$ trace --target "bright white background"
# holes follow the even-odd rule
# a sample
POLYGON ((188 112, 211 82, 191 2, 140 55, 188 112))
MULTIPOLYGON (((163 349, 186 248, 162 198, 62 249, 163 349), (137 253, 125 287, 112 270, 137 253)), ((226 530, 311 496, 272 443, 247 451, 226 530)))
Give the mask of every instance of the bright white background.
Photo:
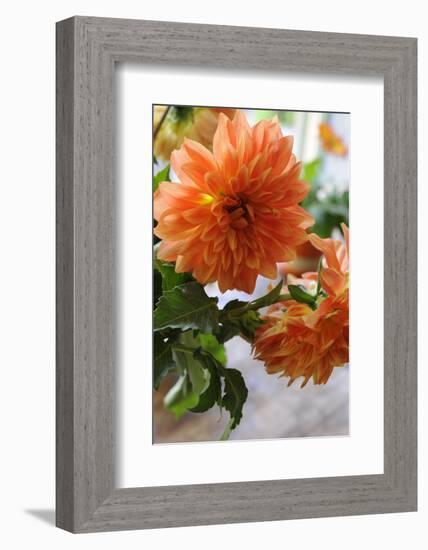
MULTIPOLYGON (((420 509, 418 513, 239 525, 173 529, 159 531, 116 533, 74 536, 55 529, 50 524, 54 500, 54 76, 54 21, 75 14, 154 19, 345 32, 419 36, 419 67, 420 189, 420 282, 426 281, 428 274, 426 239, 422 237, 428 233, 427 206, 428 105, 425 100, 428 94, 428 35, 422 1, 412 0, 403 3, 361 1, 345 4, 343 0, 331 1, 282 2, 268 0, 252 5, 243 1, 217 0, 213 2, 164 0, 160 3, 104 0, 81 0, 33 2, 17 0, 3 5, 0 38, 2 45, 2 77, 0 109, 2 147, 1 168, 0 233, 2 256, 0 309, 1 313, 0 365, 3 373, 0 402, 1 442, 1 523, 0 542, 4 548, 82 549, 183 548, 202 546, 206 550, 237 547, 252 549, 269 546, 297 547, 303 550, 317 548, 360 550, 362 546, 385 547, 389 550, 426 547, 426 536, 428 484, 426 467, 420 470, 420 509)), ((420 465, 428 462, 427 431, 428 406, 426 399, 428 376, 426 369, 421 369, 419 382, 420 406, 420 465)), ((427 315, 424 302, 420 310, 420 342, 428 329, 427 315)), ((420 364, 427 365, 428 353, 420 345, 420 364)), ((421 284, 421 301, 426 294, 421 284)))
POLYGON ((119 423, 119 465, 116 484, 127 487, 240 481, 383 473, 383 93, 382 80, 329 77, 317 78, 301 75, 288 75, 280 78, 266 74, 255 79, 254 74, 218 73, 195 74, 195 70, 170 70, 124 65, 117 72, 118 107, 117 111, 118 163, 120 207, 118 219, 119 231, 119 345, 118 368, 121 390, 118 397, 119 423), (350 436, 242 441, 162 445, 152 445, 151 404, 151 331, 152 301, 151 230, 152 224, 150 178, 152 167, 151 147, 152 143, 151 126, 152 103, 234 106, 241 106, 243 100, 248 107, 278 108, 351 112, 350 206, 351 248, 350 390, 350 436), (367 264, 371 269, 371 314, 367 318, 367 306, 360 293, 367 281, 367 264), (216 468, 206 468, 207 464, 224 465, 216 468), (270 461, 272 455, 286 459, 270 461), (171 468, 170 464, 180 464, 180 468, 171 468))

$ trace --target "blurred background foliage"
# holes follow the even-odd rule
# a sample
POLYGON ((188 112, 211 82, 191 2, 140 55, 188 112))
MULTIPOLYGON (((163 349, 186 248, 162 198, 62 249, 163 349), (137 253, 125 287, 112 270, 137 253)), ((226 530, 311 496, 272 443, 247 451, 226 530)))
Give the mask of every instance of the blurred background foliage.
POLYGON ((315 224, 310 228, 310 232, 314 232, 323 238, 330 237, 335 229, 339 229, 341 223, 345 223, 349 227, 349 190, 339 190, 334 187, 329 192, 325 192, 320 174, 322 173, 322 157, 303 165, 302 174, 302 179, 311 184, 310 190, 307 196, 301 204, 304 208, 310 212, 315 219, 315 224))

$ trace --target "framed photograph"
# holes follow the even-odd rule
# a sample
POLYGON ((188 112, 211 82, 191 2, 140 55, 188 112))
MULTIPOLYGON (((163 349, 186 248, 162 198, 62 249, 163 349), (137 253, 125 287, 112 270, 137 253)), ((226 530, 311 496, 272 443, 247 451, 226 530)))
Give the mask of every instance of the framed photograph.
POLYGON ((417 508, 416 327, 416 39, 99 18, 75 17, 57 23, 57 526, 74 533, 410 511, 417 508))

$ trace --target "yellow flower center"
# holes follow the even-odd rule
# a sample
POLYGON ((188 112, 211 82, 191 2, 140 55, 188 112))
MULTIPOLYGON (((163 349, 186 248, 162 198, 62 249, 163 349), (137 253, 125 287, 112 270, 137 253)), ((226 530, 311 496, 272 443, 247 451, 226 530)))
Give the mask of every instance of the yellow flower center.
POLYGON ((211 195, 204 193, 202 195, 201 193, 200 204, 203 205, 207 205, 212 203, 214 199, 211 195))

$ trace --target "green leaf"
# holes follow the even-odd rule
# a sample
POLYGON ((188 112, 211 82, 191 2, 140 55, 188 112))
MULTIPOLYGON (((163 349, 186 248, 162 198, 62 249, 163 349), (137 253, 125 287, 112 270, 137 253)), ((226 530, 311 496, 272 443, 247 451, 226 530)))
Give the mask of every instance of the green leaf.
POLYGON ((176 357, 179 362, 179 368, 187 370, 195 393, 199 393, 199 403, 192 409, 192 412, 204 412, 213 406, 216 402, 221 403, 221 381, 217 366, 218 365, 226 364, 226 353, 223 345, 219 343, 216 337, 210 334, 205 334, 191 330, 181 333, 179 338, 180 343, 174 346, 174 355, 184 352, 190 353, 191 357, 182 358, 182 356, 176 357))
POLYGON ((248 391, 244 380, 240 371, 233 369, 222 367, 220 371, 225 380, 224 394, 222 400, 222 404, 225 409, 229 411, 231 419, 230 430, 232 430, 239 424, 242 417, 242 413, 243 407, 248 395, 248 391))
POLYGON ((194 356, 195 349, 185 347, 181 344, 174 344, 172 347, 172 355, 179 371, 179 372, 183 373, 187 372, 192 386, 193 390, 198 396, 206 390, 209 384, 209 371, 203 367, 202 363, 194 356))
POLYGON ((220 342, 224 343, 236 336, 240 334, 240 327, 239 322, 236 322, 236 320, 222 320, 222 321, 217 337, 220 342))
POLYGON ((193 391, 193 387, 188 374, 184 373, 179 378, 174 386, 169 390, 164 399, 165 407, 175 415, 178 420, 186 411, 194 407, 198 404, 199 398, 198 394, 193 391))
POLYGON ((157 307, 154 312, 154 330, 158 331, 167 327, 176 328, 180 328, 184 330, 192 328, 199 329, 205 333, 212 333, 218 331, 219 312, 217 305, 217 298, 208 297, 203 287, 198 282, 189 282, 165 292, 160 298, 157 307))
POLYGON ((199 397, 199 403, 193 408, 190 411, 199 413, 207 411, 217 403, 221 404, 221 389, 222 391, 221 381, 216 362, 209 353, 197 350, 194 355, 204 366, 209 373, 210 378, 208 387, 199 397))
POLYGON ((223 344, 218 341, 217 337, 211 334, 206 334, 196 330, 188 330, 180 334, 179 339, 180 343, 189 348, 200 351, 201 348, 221 364, 225 366, 227 361, 226 352, 223 344))
POLYGON ((215 336, 211 334, 207 334, 199 333, 198 338, 201 346, 203 350, 204 350, 214 357, 219 363, 225 366, 227 361, 226 352, 223 344, 219 343, 219 342, 215 336))
POLYGON ((154 266, 157 271, 161 274, 162 280, 162 289, 165 293, 165 291, 172 290, 174 287, 194 280, 190 273, 177 273, 175 270, 175 264, 173 263, 165 262, 155 257, 154 262, 154 266))
POLYGON ((198 331, 196 330, 188 330, 184 332, 181 332, 179 338, 179 342, 183 345, 188 348, 196 349, 200 346, 198 336, 198 331))
POLYGON ((170 166, 168 163, 168 165, 157 173, 153 178, 153 191, 156 191, 161 183, 165 181, 170 181, 170 166))
POLYGON ((177 382, 164 398, 164 403, 167 409, 174 413, 177 418, 180 418, 186 411, 191 410, 199 404, 201 394, 205 394, 210 385, 211 377, 210 369, 205 366, 205 362, 201 360, 200 356, 195 349, 186 346, 180 343, 176 343, 171 346, 172 352, 172 356, 177 369, 181 373, 177 382))
POLYGON ((288 285, 288 290, 292 298, 298 302, 307 304, 311 306, 315 304, 316 300, 316 296, 310 294, 305 291, 301 286, 295 285, 288 285))
POLYGON ((239 309, 244 307, 248 305, 249 302, 242 301, 237 299, 234 299, 229 302, 224 306, 223 311, 232 311, 235 309, 239 309))
POLYGON ((153 309, 155 308, 159 299, 162 294, 162 277, 159 271, 155 270, 153 272, 153 309))
POLYGON ((154 333, 154 352, 153 375, 153 384, 155 389, 157 390, 162 379, 176 368, 176 364, 173 358, 172 351, 172 344, 163 337, 160 333, 154 333))

